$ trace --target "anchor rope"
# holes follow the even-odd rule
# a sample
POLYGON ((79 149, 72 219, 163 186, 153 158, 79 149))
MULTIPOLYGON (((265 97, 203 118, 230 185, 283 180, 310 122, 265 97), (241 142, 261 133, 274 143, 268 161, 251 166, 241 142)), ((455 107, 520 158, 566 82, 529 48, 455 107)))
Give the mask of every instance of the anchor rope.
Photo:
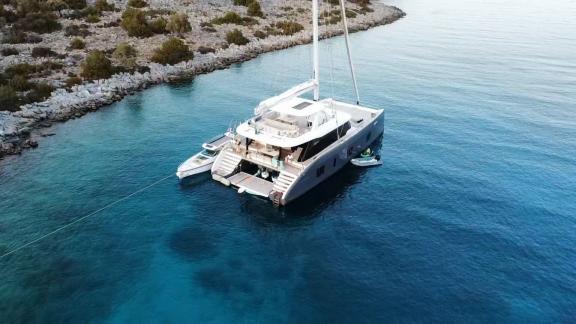
POLYGON ((173 174, 171 174, 150 184, 117 200, 106 205, 88 214, 78 218, 50 232, 30 241, 11 250, 1 255, 0 254, 0 259, 13 254, 27 247, 45 239, 69 227, 101 212, 119 203, 144 191, 164 181, 173 176, 173 174))

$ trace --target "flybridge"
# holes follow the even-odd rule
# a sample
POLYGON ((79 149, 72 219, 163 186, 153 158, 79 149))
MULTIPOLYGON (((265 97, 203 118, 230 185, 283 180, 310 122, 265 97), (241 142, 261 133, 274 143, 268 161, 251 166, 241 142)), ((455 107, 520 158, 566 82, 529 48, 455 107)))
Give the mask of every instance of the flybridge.
POLYGON ((350 115, 344 112, 331 109, 332 101, 328 100, 324 100, 316 102, 297 97, 281 102, 264 113, 255 117, 240 125, 236 130, 238 134, 247 138, 275 146, 288 148, 298 146, 323 136, 346 123, 350 120, 350 115))

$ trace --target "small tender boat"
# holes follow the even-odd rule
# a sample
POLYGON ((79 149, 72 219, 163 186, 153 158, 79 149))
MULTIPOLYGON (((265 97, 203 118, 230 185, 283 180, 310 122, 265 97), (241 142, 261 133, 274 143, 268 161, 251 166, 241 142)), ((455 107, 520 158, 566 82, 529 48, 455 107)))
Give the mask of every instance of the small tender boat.
POLYGON ((353 165, 363 167, 382 165, 382 162, 379 155, 374 155, 372 151, 368 148, 367 150, 363 152, 359 158, 355 158, 350 161, 353 165))
POLYGON ((202 151, 194 155, 178 166, 176 176, 181 180, 187 177, 208 171, 210 170, 214 161, 220 152, 230 140, 233 136, 228 131, 227 133, 219 135, 211 139, 202 145, 203 149, 202 151))

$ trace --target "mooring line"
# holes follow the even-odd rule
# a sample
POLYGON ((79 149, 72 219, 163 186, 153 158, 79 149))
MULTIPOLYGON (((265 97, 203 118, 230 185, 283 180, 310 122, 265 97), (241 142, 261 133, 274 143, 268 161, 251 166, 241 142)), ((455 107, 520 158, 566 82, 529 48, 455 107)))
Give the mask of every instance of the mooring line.
POLYGON ((79 218, 65 225, 60 227, 53 231, 35 239, 24 244, 1 255, 0 258, 1 259, 7 256, 15 253, 29 246, 53 235, 75 224, 96 214, 121 202, 162 182, 173 176, 173 173, 167 176, 130 194, 104 206, 97 210, 79 218))

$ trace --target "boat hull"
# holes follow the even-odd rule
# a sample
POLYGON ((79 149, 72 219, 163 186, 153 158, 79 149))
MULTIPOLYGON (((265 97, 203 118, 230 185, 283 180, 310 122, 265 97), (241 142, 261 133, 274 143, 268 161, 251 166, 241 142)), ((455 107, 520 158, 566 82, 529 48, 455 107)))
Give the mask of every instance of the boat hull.
POLYGON ((181 180, 186 178, 192 176, 209 171, 210 171, 213 164, 215 158, 210 159, 199 165, 194 163, 194 159, 196 159, 197 155, 182 163, 184 164, 180 165, 175 175, 181 180))
POLYGON ((285 205, 295 200, 322 182, 335 174, 354 158, 368 147, 383 134, 384 128, 384 112, 382 109, 377 117, 363 127, 359 128, 357 132, 351 136, 344 139, 320 155, 300 173, 288 191, 283 194, 280 204, 285 205))

